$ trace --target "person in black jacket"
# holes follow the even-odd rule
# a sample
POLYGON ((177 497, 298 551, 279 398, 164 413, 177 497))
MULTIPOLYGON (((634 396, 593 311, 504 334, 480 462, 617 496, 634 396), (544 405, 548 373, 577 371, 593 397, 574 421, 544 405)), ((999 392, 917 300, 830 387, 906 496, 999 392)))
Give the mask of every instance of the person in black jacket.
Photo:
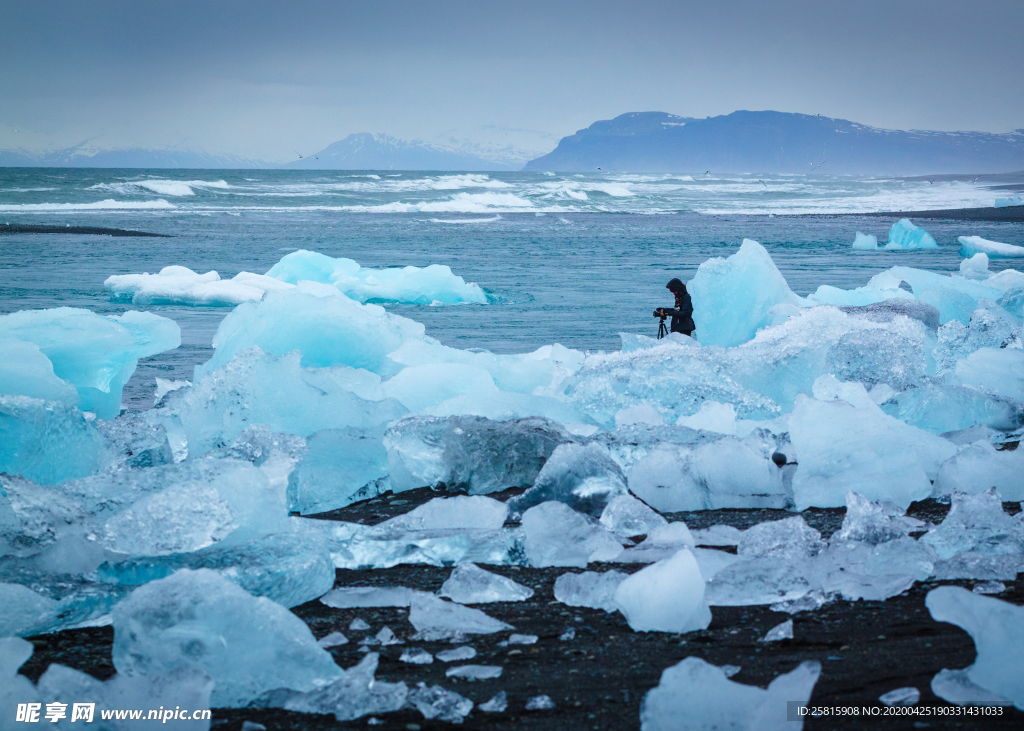
POLYGON ((693 310, 692 302, 684 284, 677 278, 673 278, 666 286, 675 296, 675 309, 660 308, 654 312, 654 317, 672 316, 670 331, 690 336, 695 328, 695 324, 692 318, 693 310))

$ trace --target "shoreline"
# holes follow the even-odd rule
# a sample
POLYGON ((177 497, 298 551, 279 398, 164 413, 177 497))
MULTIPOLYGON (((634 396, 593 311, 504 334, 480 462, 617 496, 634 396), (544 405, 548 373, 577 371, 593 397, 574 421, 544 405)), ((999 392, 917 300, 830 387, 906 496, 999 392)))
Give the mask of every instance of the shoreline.
POLYGON ((155 237, 170 238, 174 235, 124 229, 87 226, 69 226, 28 225, 7 223, 0 226, 0 235, 31 234, 72 234, 105 235, 117 237, 155 237))

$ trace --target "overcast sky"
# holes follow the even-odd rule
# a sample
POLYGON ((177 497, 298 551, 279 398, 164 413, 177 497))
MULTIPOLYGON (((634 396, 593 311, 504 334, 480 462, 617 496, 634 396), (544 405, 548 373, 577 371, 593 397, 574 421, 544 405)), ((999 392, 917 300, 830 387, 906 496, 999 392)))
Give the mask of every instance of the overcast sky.
POLYGON ((94 0, 75 2, 0 0, 0 148, 52 149, 91 140, 95 147, 182 147, 280 160, 321 148, 356 131, 384 132, 403 138, 430 139, 453 128, 511 127, 561 137, 596 121, 631 111, 659 111, 698 117, 761 109, 828 115, 882 127, 1006 132, 1024 126, 1024 0, 736 1, 725 0, 534 2, 478 0, 474 2, 200 0, 94 0))

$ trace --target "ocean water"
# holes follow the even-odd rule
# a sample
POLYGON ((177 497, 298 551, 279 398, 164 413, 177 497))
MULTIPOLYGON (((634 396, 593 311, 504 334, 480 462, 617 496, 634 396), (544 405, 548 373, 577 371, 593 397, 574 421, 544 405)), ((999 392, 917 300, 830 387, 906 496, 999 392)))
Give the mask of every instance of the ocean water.
MULTIPOLYGON (((999 222, 919 221, 940 243, 937 252, 854 252, 850 246, 858 229, 884 242, 894 218, 853 215, 864 212, 991 206, 999 192, 968 183, 795 176, 497 173, 427 173, 419 172, 0 169, 0 224, 86 225, 136 229, 173 235, 169 239, 46 234, 0 236, 0 314, 25 309, 71 306, 116 313, 132 307, 111 302, 102 282, 111 274, 154 272, 172 263, 229 277, 240 271, 264 272, 289 251, 306 248, 374 267, 446 264, 457 274, 482 286, 493 302, 487 305, 433 306, 387 305, 391 310, 424 323, 429 334, 450 346, 522 353, 553 342, 590 351, 619 349, 621 332, 656 334, 653 308, 673 303, 664 283, 674 276, 687 281, 706 258, 730 255, 746 237, 763 243, 797 294, 806 295, 823 283, 846 288, 861 286, 874 274, 897 263, 945 273, 959 269, 958 235, 972 235, 1024 246, 1024 224, 999 222)), ((210 341, 227 308, 154 306, 145 308, 176 320, 183 330, 183 347, 142 362, 125 395, 126 403, 142 406, 150 399, 155 376, 190 379, 193 366, 210 358, 210 341)), ((993 261, 993 270, 1013 264, 993 261)))

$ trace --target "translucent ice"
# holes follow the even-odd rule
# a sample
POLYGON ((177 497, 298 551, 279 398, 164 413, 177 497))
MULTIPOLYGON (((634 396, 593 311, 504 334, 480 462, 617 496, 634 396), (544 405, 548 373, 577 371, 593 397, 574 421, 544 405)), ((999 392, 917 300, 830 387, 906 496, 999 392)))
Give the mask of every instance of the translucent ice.
POLYGON ((287 688, 300 691, 316 690, 343 675, 326 651, 319 647, 305 623, 282 606, 267 599, 254 597, 210 570, 181 570, 170 577, 143 585, 116 606, 113 612, 114 635, 113 662, 119 673, 129 676, 161 675, 180 670, 205 673, 216 682, 210 703, 218 707, 243 707, 270 689, 287 688))
POLYGON ((761 640, 766 643, 779 641, 787 639, 793 639, 793 620, 789 619, 771 628, 761 640))
POLYGON ((1019 448, 1012 450, 997 450, 989 441, 979 441, 965 447, 942 465, 933 487, 933 495, 938 496, 948 495, 955 491, 972 495, 993 487, 998 491, 1003 500, 1016 501, 1024 500, 1024 451, 1019 448))
POLYGON ((430 687, 421 682, 418 686, 410 691, 408 697, 408 703, 418 710, 427 720, 437 718, 442 721, 461 725, 464 717, 470 713, 474 705, 472 701, 454 692, 437 685, 430 687))
POLYGON ((362 586, 358 587, 339 587, 320 597, 320 601, 325 605, 336 608, 379 607, 409 607, 414 596, 425 593, 404 587, 389 587, 362 586))
POLYGON ((430 265, 424 268, 410 266, 381 269, 364 268, 351 259, 330 257, 316 252, 301 250, 289 253, 269 270, 265 276, 294 284, 304 279, 333 285, 348 296, 361 302, 378 301, 424 304, 439 302, 447 304, 464 303, 486 304, 487 300, 481 288, 452 273, 450 267, 443 265, 430 265))
POLYGON ((114 419, 98 421, 96 425, 111 449, 116 455, 116 464, 134 468, 150 467, 173 463, 174 457, 165 428, 161 425, 149 423, 143 412, 126 410, 114 419))
POLYGON ((917 249, 935 249, 939 247, 934 239, 923 229, 911 223, 909 219, 903 218, 893 224, 889 236, 889 240, 884 249, 894 250, 917 249))
POLYGON ((940 376, 946 373, 955 372, 958 360, 966 358, 980 348, 1003 348, 1011 345, 1020 332, 1019 325, 1000 308, 990 306, 977 308, 971 315, 969 323, 966 327, 958 320, 952 320, 941 327, 938 332, 938 342, 934 350, 937 372, 940 376))
POLYGON ((1024 709, 1024 675, 1021 671, 1021 658, 1024 653, 1024 608, 993 598, 974 594, 960 587, 946 586, 931 590, 926 597, 926 605, 934 619, 955 624, 965 629, 975 642, 977 657, 974 664, 965 670, 969 680, 977 686, 1011 701, 1019 709, 1024 709))
POLYGON ((508 704, 507 699, 507 695, 505 691, 500 691, 500 692, 484 703, 478 706, 479 710, 490 713, 493 712, 504 712, 507 708, 508 704))
POLYGON ((742 729, 750 731, 780 731, 803 728, 803 717, 794 722, 787 721, 787 701, 807 705, 821 670, 819 662, 806 661, 789 673, 777 676, 766 689, 745 685, 729 680, 723 670, 696 657, 690 657, 663 671, 659 685, 646 694, 641 706, 640 720, 642 731, 711 731, 715 729, 742 729))
POLYGON ((515 486, 531 486, 547 460, 558 445, 568 441, 570 437, 560 425, 543 418, 532 418, 495 421, 477 416, 425 417, 417 416, 404 419, 390 426, 384 440, 388 455, 392 488, 397 492, 424 486, 435 487, 441 484, 451 487, 466 486, 471 494, 484 494, 515 486))
POLYGON ((448 650, 444 650, 436 654, 436 658, 443 662, 451 662, 471 659, 477 656, 476 650, 469 646, 463 646, 448 650))
POLYGON ((331 286, 302 281, 295 289, 266 295, 261 301, 242 303, 223 319, 213 340, 215 354, 208 363, 196 368, 196 380, 225 365, 237 354, 256 346, 277 357, 296 350, 301 351, 301 364, 306 367, 344 365, 380 373, 389 368, 394 372, 394 364, 387 360, 387 355, 407 340, 423 340, 424 325, 391 313, 376 305, 364 305, 349 298, 331 286))
MULTIPOLYGON (((171 320, 146 312, 129 311, 119 316, 102 316, 83 309, 63 307, 47 310, 21 311, 0 317, 0 339, 15 339, 35 344, 52 365, 52 374, 76 387, 79 398, 79 407, 84 411, 93 411, 101 418, 111 418, 120 412, 122 390, 134 371, 138 360, 180 346, 180 328, 171 320)), ((40 363, 42 377, 46 378, 50 370, 40 363)))
POLYGON ((852 491, 845 497, 847 510, 840 530, 831 537, 830 541, 860 541, 874 545, 902 538, 914 531, 923 529, 926 525, 921 521, 907 517, 904 510, 890 503, 871 501, 852 491))
POLYGON ((886 414, 872 402, 859 384, 841 384, 824 376, 815 383, 815 398, 799 395, 789 421, 791 438, 799 456, 799 465, 793 483, 796 508, 841 506, 848 491, 855 491, 872 500, 889 501, 905 508, 912 502, 927 497, 932 490, 928 475, 936 475, 940 464, 956 452, 955 445, 929 433, 906 424, 886 414))
POLYGON ((711 614, 705 599, 705 582, 691 550, 683 549, 672 557, 651 565, 629 576, 619 584, 615 594, 616 605, 626 618, 631 628, 637 631, 687 632, 706 628, 710 624, 711 614))
POLYGON ((558 501, 564 503, 574 510, 598 517, 612 498, 627 493, 625 476, 621 469, 601 447, 595 444, 582 445, 568 442, 557 447, 538 475, 533 486, 524 493, 509 502, 511 510, 520 512, 546 501, 558 501))
POLYGON ((0 472, 23 476, 42 484, 53 485, 94 473, 108 461, 110 456, 98 431, 76 408, 54 401, 45 401, 24 396, 0 395, 0 472))
POLYGON ((615 594, 618 586, 629 575, 615 570, 600 572, 566 573, 557 578, 554 585, 554 595, 557 600, 569 606, 578 606, 604 610, 610 613, 618 610, 615 600, 615 594))
POLYGON ((402 662, 419 665, 428 664, 432 664, 434 659, 433 655, 421 648, 410 648, 403 652, 399 659, 402 662))
POLYGON ((329 684, 306 692, 291 692, 280 689, 269 694, 258 704, 307 713, 332 714, 340 721, 351 720, 362 716, 397 711, 405 705, 409 692, 405 683, 388 683, 374 678, 379 659, 377 653, 368 653, 358 665, 343 671, 343 675, 329 684))
POLYGON ((407 531, 461 529, 467 529, 488 531, 501 529, 508 514, 508 507, 500 501, 482 496, 455 496, 448 498, 435 498, 404 514, 391 518, 378 526, 379 531, 407 531))
POLYGON ((1017 348, 998 348, 985 347, 976 351, 957 363, 955 370, 956 377, 961 383, 1019 401, 1024 401, 1024 350, 1017 348))
POLYGON ((482 611, 451 602, 429 595, 416 595, 410 605, 409 622, 420 632, 429 632, 439 635, 454 636, 458 634, 489 634, 513 628, 510 625, 490 617, 482 611))
POLYGON ((315 432, 306 441, 307 451, 288 478, 288 510, 304 515, 331 511, 387 491, 389 484, 387 479, 389 472, 387 452, 382 443, 383 429, 373 430, 349 429, 327 429, 315 432))
POLYGON ((688 286, 694 305, 693 319, 696 324, 696 338, 704 345, 733 346, 751 340, 759 329, 771 323, 770 309, 780 304, 799 305, 800 299, 790 289, 768 253, 759 243, 745 238, 738 252, 725 259, 716 257, 702 263, 688 286))
POLYGON ((525 706, 526 711, 549 710, 555 708, 555 702, 547 695, 540 695, 529 698, 525 706))
POLYGON ((736 435, 736 413, 732 404, 721 404, 715 401, 705 401, 696 414, 681 419, 676 423, 690 428, 715 432, 731 435, 736 435))
POLYGON ((917 704, 920 699, 920 691, 915 687, 901 687, 888 692, 879 697, 878 701, 890 707, 899 706, 912 706, 917 704))
POLYGON ((934 676, 930 684, 931 690, 936 696, 953 704, 963 706, 1010 706, 1012 702, 973 683, 968 674, 967 670, 955 670, 943 669, 934 676))
POLYGON ((688 528, 683 522, 677 521, 654 528, 641 543, 634 547, 626 549, 616 560, 621 562, 644 563, 652 563, 672 556, 681 548, 694 548, 695 540, 688 528))
POLYGON ((525 535, 525 551, 528 562, 536 568, 552 566, 575 566, 583 569, 590 561, 606 561, 614 559, 622 550, 622 545, 611 533, 561 502, 549 501, 528 509, 522 516, 522 525, 525 535))
POLYGON ((764 522, 747 529, 742 533, 737 548, 737 555, 754 558, 767 557, 785 559, 795 559, 810 558, 818 554, 826 545, 819 532, 808 525, 801 515, 781 520, 764 522))
POLYGON ((856 250, 878 250, 878 244, 877 237, 873 235, 866 235, 857 230, 852 248, 856 250))
POLYGON ((467 562, 460 565, 454 569, 439 591, 439 595, 461 604, 471 604, 516 601, 523 601, 534 595, 533 590, 507 578, 484 570, 472 563, 467 562))
POLYGON ((667 524, 666 520, 640 500, 628 493, 623 493, 611 499, 602 512, 599 521, 603 526, 620 537, 626 538, 648 534, 652 531, 667 524))
POLYGON ((961 236, 957 238, 961 245, 960 254, 965 257, 970 257, 983 252, 990 258, 1009 258, 1024 257, 1024 247, 987 240, 979 236, 961 236))
POLYGON ((1024 525, 1004 512, 999 494, 991 488, 982 492, 971 495, 956 492, 952 493, 952 507, 942 523, 933 528, 920 539, 924 543, 931 545, 942 559, 950 559, 958 552, 973 552, 990 555, 1024 553, 1024 525))
POLYGON ((378 378, 373 373, 344 366, 328 368, 303 368, 297 352, 276 357, 255 348, 241 353, 223 367, 213 371, 189 389, 184 388, 167 395, 167 406, 151 411, 150 418, 165 424, 169 434, 179 433, 186 439, 189 457, 200 456, 210 450, 232 444, 245 429, 256 424, 266 424, 272 431, 306 437, 321 429, 342 429, 348 427, 369 429, 383 425, 405 414, 406 410, 397 401, 381 398, 378 378))
POLYGON ((423 412, 459 397, 483 398, 498 395, 498 390, 491 376, 486 370, 473 365, 454 363, 441 363, 408 366, 382 384, 384 394, 399 401, 411 412, 423 412))
POLYGON ((461 678, 469 680, 483 680, 499 678, 502 674, 502 668, 498 666, 472 665, 458 666, 448 668, 445 672, 446 677, 452 677, 461 678))
POLYGON ((78 392, 70 382, 56 376, 51 362, 34 343, 5 337, 0 340, 0 393, 25 396, 50 401, 59 401, 69 406, 76 406, 79 401, 78 392))
POLYGON ((342 632, 335 631, 318 640, 318 645, 326 649, 347 644, 349 641, 342 632))

